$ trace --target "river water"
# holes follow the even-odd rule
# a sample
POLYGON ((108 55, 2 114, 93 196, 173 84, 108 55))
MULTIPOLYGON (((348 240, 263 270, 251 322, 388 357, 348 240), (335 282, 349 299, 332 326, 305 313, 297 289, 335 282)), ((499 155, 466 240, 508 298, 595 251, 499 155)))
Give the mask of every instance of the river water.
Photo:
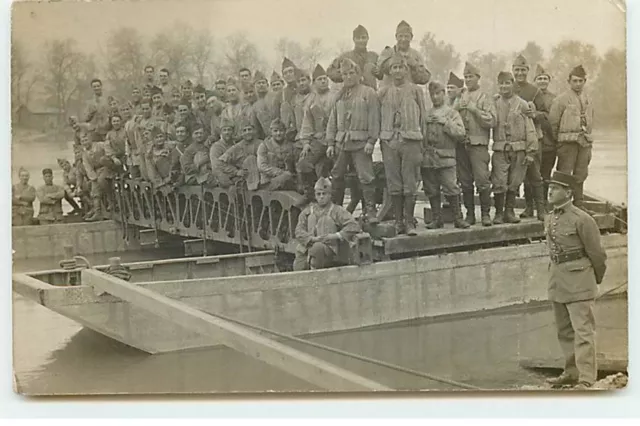
MULTIPOLYGON (((305 391, 320 390, 288 374, 229 349, 220 348, 151 356, 109 339, 14 293, 13 297, 14 349, 14 372, 19 391, 26 394, 198 393, 221 392, 305 391)), ((544 354, 560 355, 551 313, 546 306, 483 316, 436 322, 419 322, 343 332, 311 337, 313 341, 405 367, 490 389, 506 389, 543 382, 544 376, 519 367, 518 358, 544 354)), ((625 134, 613 132, 597 136, 586 189, 617 203, 626 202, 627 194, 625 134)), ((295 344, 294 347, 396 389, 454 390, 452 386, 352 360, 295 344)), ((44 166, 56 169, 55 180, 60 182, 60 174, 56 162, 57 157, 72 158, 69 143, 14 141, 12 157, 14 170, 23 165, 32 172, 32 184, 40 185, 40 171, 44 166)), ((627 345, 627 329, 619 325, 627 323, 627 299, 599 300, 596 311, 599 327, 599 343, 605 347, 615 347, 625 354, 627 345)), ((14 271, 38 270, 55 266, 60 259, 42 259, 35 261, 14 263, 14 271)), ((143 260, 151 256, 148 252, 119 254, 124 261, 143 260)), ((105 263, 107 255, 91 258, 94 263, 105 263)), ((170 253, 164 252, 152 256, 167 257, 170 253)))

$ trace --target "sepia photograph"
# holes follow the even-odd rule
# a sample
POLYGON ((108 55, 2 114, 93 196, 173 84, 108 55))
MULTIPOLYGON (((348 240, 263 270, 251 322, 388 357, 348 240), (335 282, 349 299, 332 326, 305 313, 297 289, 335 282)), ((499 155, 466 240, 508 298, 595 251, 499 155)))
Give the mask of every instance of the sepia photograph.
POLYGON ((615 392, 628 386, 628 309, 627 12, 624 0, 321 0, 182 0, 40 1, 14 1, 11 10, 11 223, 13 391, 24 396, 362 393, 522 391, 556 395, 615 392))

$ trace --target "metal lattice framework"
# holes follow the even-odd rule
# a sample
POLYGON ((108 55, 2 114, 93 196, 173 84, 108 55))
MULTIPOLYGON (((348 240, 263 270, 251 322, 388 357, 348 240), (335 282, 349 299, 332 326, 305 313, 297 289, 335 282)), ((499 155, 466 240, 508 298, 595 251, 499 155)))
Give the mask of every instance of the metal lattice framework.
POLYGON ((115 201, 112 217, 116 221, 182 236, 243 245, 258 248, 281 250, 291 253, 295 253, 294 233, 300 211, 295 205, 302 198, 298 193, 291 191, 249 191, 234 187, 226 189, 215 187, 192 185, 181 186, 174 190, 154 188, 152 184, 143 180, 125 179, 114 182, 115 201))

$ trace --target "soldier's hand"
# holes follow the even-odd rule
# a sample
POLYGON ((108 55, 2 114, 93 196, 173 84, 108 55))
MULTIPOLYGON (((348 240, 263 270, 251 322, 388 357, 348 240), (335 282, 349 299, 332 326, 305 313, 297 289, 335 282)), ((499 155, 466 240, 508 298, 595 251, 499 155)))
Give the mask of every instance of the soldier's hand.
POLYGON ((370 155, 372 155, 374 150, 374 144, 367 142, 364 148, 365 154, 370 155))
POLYGON ((329 159, 330 158, 334 157, 335 153, 335 148, 334 146, 330 146, 327 148, 326 155, 329 159))
POLYGON ((337 233, 330 233, 332 234, 325 235, 321 237, 320 238, 321 242, 325 243, 333 241, 337 241, 341 239, 340 235, 337 233))
POLYGON ((304 144, 303 147, 302 151, 300 155, 300 158, 304 158, 309 154, 310 150, 310 145, 308 144, 304 144))
POLYGON ((525 166, 529 166, 529 165, 534 163, 535 160, 534 159, 532 155, 526 155, 524 159, 523 163, 525 166))
POLYGON ((244 169, 240 169, 236 172, 236 176, 239 177, 244 177, 245 173, 244 169))

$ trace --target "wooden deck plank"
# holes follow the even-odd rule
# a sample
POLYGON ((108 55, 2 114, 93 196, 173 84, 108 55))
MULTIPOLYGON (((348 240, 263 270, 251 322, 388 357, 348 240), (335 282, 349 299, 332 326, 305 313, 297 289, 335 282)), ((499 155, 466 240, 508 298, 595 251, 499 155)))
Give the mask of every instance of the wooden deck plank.
POLYGON ((392 389, 374 381, 365 378, 272 340, 264 337, 242 326, 237 325, 216 316, 202 312, 178 301, 168 298, 152 291, 129 283, 95 270, 82 270, 82 282, 100 290, 111 294, 152 313, 189 329, 205 335, 209 334, 222 335, 225 345, 236 350, 325 389, 333 391, 388 391, 392 389))

